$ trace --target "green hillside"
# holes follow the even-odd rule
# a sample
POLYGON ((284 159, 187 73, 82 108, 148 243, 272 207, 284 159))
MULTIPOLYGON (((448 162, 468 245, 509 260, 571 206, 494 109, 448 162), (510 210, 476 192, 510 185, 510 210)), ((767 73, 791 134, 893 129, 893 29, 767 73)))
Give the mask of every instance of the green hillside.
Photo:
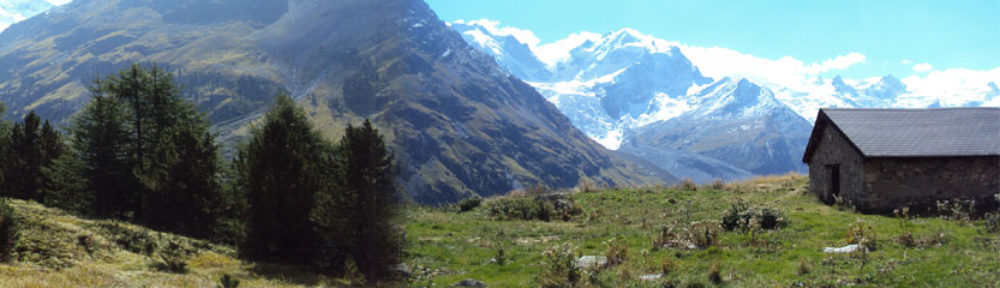
MULTIPOLYGON (((611 249, 621 252, 622 265, 578 269, 579 287, 694 287, 794 287, 890 286, 903 287, 977 287, 995 285, 1000 278, 995 272, 1000 268, 1000 235, 987 232, 988 220, 964 220, 965 212, 948 210, 947 215, 904 218, 885 215, 860 215, 843 206, 825 206, 806 193, 807 178, 794 175, 756 179, 744 183, 697 187, 687 186, 576 192, 569 198, 582 212, 565 221, 556 213, 551 221, 499 219, 491 214, 505 198, 488 199, 469 212, 460 212, 457 206, 444 208, 408 207, 404 224, 407 235, 405 262, 413 275, 395 286, 426 287, 446 287, 469 278, 482 281, 491 287, 537 287, 544 279, 566 284, 566 278, 540 276, 552 270, 551 259, 545 254, 554 247, 571 248, 573 260, 585 255, 606 256, 611 249), (740 200, 752 207, 769 207, 782 212, 784 228, 757 231, 753 234, 712 229, 711 245, 706 244, 704 227, 717 227, 727 209, 740 200), (847 246, 850 235, 858 235, 874 249, 867 253, 824 253, 822 248, 847 246), (719 282, 714 284, 711 273, 717 267, 719 282), (851 234, 859 224, 864 232, 851 234), (641 280, 656 275, 664 275, 659 279, 641 280), (664 227, 672 229, 664 237, 664 227)), ((341 286, 348 281, 320 276, 302 268, 248 262, 236 258, 233 247, 212 244, 116 221, 81 219, 32 202, 9 200, 24 224, 14 263, 0 265, 0 287, 214 287, 224 273, 241 279, 241 287, 341 286), (183 273, 170 272, 163 255, 185 262, 189 271, 183 273)))
POLYGON ((620 236, 626 257, 623 264, 608 268, 581 269, 579 287, 701 287, 809 287, 874 286, 919 287, 977 287, 995 285, 1000 278, 996 272, 1000 265, 997 253, 1000 243, 998 235, 985 232, 984 221, 961 220, 966 214, 961 212, 935 217, 911 217, 908 221, 893 216, 861 215, 844 207, 823 205, 808 193, 807 177, 793 175, 755 179, 744 183, 703 187, 630 189, 576 193, 571 197, 584 212, 568 221, 493 220, 488 209, 497 199, 486 200, 481 207, 465 213, 444 209, 415 208, 410 212, 407 228, 410 251, 409 265, 431 269, 433 282, 439 286, 450 285, 467 278, 479 279, 492 287, 537 287, 540 275, 551 267, 551 262, 543 253, 555 246, 568 244, 575 248, 573 259, 583 255, 606 255, 611 249, 609 240, 620 236), (700 240, 706 226, 716 226, 731 204, 741 200, 751 207, 765 206, 781 211, 786 227, 775 230, 760 230, 753 234, 713 230, 717 233, 712 246, 691 248, 686 245, 700 240), (840 247, 848 244, 849 234, 860 222, 863 229, 863 242, 872 241, 873 251, 836 254, 823 252, 824 247, 840 247), (670 271, 662 279, 640 280, 642 276, 661 275, 665 269, 670 271), (718 284, 709 279, 714 266, 718 268, 718 284), (500 265, 494 261, 502 248, 504 264, 500 265), (664 228, 673 229, 663 238, 664 228), (667 245, 654 247, 658 241, 667 245))
POLYGON ((245 262, 236 258, 235 248, 148 229, 119 221, 82 219, 59 210, 22 200, 8 199, 21 223, 20 239, 13 254, 14 262, 0 264, 0 287, 216 287, 222 274, 230 274, 242 282, 240 287, 293 287, 323 283, 337 284, 335 280, 324 280, 319 276, 293 267, 245 262), (168 267, 168 259, 172 262, 184 262, 187 271, 181 273, 168 267))

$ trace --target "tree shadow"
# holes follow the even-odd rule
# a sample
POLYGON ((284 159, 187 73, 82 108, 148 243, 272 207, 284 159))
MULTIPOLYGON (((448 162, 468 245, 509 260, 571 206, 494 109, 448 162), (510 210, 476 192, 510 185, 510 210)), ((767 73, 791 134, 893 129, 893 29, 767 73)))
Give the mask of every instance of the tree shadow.
POLYGON ((324 282, 328 282, 329 279, 316 271, 312 268, 305 266, 271 263, 255 263, 249 270, 259 276, 266 278, 304 286, 316 286, 324 282))

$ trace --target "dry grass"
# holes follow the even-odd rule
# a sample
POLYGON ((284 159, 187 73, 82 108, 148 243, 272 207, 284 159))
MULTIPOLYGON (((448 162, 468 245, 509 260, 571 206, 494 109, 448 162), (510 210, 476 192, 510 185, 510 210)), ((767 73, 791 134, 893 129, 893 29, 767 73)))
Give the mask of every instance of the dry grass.
MULTIPOLYGON (((336 285, 322 277, 306 272, 261 274, 260 264, 243 262, 235 257, 235 251, 232 247, 210 243, 177 235, 149 230, 140 226, 109 220, 90 220, 76 217, 59 210, 46 207, 37 203, 12 199, 8 201, 22 220, 21 238, 15 251, 15 262, 0 264, 0 287, 216 287, 222 274, 229 274, 237 277, 241 282, 240 287, 299 287, 303 285, 336 285), (181 275, 159 270, 163 266, 161 255, 170 242, 179 246, 178 251, 168 252, 186 254, 189 271, 181 275), (155 248, 151 251, 133 251, 138 247, 146 247, 146 243, 155 248), (132 239, 140 245, 126 243, 124 239, 132 239)), ((280 265, 266 265, 269 271, 290 271, 295 269, 274 269, 280 265)))

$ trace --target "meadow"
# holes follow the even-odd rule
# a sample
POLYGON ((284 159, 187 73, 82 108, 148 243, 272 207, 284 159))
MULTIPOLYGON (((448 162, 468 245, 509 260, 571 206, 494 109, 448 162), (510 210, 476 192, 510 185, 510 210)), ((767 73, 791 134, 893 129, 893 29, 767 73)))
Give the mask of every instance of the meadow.
MULTIPOLYGON (((388 286, 413 287, 447 287, 466 279, 474 279, 492 287, 868 287, 980 287, 1000 284, 1000 234, 996 233, 999 221, 977 219, 966 207, 950 206, 937 215, 863 215, 844 205, 825 206, 807 191, 808 179, 798 174, 757 178, 746 182, 625 189, 582 188, 568 192, 552 207, 529 207, 534 201, 532 190, 445 207, 407 206, 402 221, 406 231, 404 260, 412 275, 388 286), (824 253, 824 248, 846 246, 853 243, 862 248, 846 253, 824 253)), ((15 262, 0 265, 0 287, 226 287, 219 281, 225 274, 240 281, 240 287, 350 286, 350 278, 330 278, 299 267, 240 261, 234 248, 148 229, 119 221, 83 219, 33 202, 10 199, 10 203, 22 221, 20 241, 13 255, 15 262)))

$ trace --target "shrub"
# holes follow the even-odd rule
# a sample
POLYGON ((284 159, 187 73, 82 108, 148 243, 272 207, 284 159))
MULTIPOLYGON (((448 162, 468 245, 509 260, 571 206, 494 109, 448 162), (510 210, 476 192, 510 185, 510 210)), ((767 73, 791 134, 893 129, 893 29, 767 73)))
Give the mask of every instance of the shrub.
POLYGON ((1000 233, 1000 213, 986 213, 984 217, 984 223, 986 231, 990 233, 1000 233))
POLYGON ((504 248, 499 248, 496 254, 496 255, 495 259, 497 264, 501 266, 505 264, 505 252, 504 248))
POLYGON ((668 256, 663 259, 660 266, 663 277, 666 277, 677 269, 677 264, 668 256))
POLYGON ((181 274, 188 272, 187 263, 185 257, 175 254, 161 254, 161 258, 165 264, 160 269, 168 272, 181 274))
POLYGON ((685 178, 680 185, 680 189, 683 190, 693 191, 697 191, 697 185, 692 179, 688 178, 685 178))
POLYGON ((502 220, 537 220, 548 221, 556 219, 562 219, 568 222, 572 217, 583 213, 583 208, 572 202, 572 199, 562 194, 545 194, 533 198, 523 197, 503 197, 487 203, 487 210, 489 215, 495 219, 502 220))
POLYGON ((696 247, 703 249, 713 246, 718 240, 718 223, 713 221, 699 221, 691 223, 690 238, 696 247))
POLYGON ((811 269, 809 264, 806 262, 802 260, 800 260, 798 268, 798 275, 802 276, 803 275, 810 273, 811 269))
POLYGON ((722 281, 720 267, 721 266, 717 263, 712 265, 708 273, 708 277, 709 281, 715 284, 720 284, 722 281))
POLYGON ((733 203, 730 208, 725 211, 721 219, 722 223, 722 228, 728 231, 748 232, 750 224, 754 219, 759 224, 761 229, 770 230, 784 227, 786 224, 783 213, 779 210, 774 208, 764 207, 754 209, 740 199, 733 203))
POLYGON ((875 240, 875 236, 873 226, 859 219, 854 223, 849 226, 846 232, 846 236, 848 244, 858 244, 867 251, 874 251, 877 247, 875 240))
POLYGON ((715 190, 721 190, 725 187, 725 183, 722 179, 718 178, 715 178, 712 183, 711 187, 715 190))
POLYGON ((7 200, 0 199, 0 262, 7 262, 11 260, 10 256, 16 246, 20 231, 20 224, 15 215, 14 210, 6 201, 7 200))
POLYGON ((164 271, 181 274, 189 272, 187 260, 189 252, 178 243, 171 241, 167 247, 168 248, 160 252, 160 257, 164 263, 160 268, 164 271))
POLYGON ((653 241, 653 249, 655 250, 664 247, 670 247, 684 249, 704 249, 713 246, 718 240, 718 235, 720 228, 719 222, 704 220, 691 222, 686 225, 680 225, 675 223, 673 227, 669 226, 664 226, 659 237, 653 241))
POLYGON ((220 284, 215 287, 218 288, 236 288, 239 286, 240 282, 241 281, 229 274, 223 274, 220 278, 220 284))
POLYGON ((628 255, 628 245, 625 241, 623 237, 617 235, 617 237, 610 239, 605 242, 605 246, 607 246, 607 249, 605 253, 605 256, 607 260, 606 265, 610 267, 622 264, 627 261, 628 255))
POLYGON ((576 248, 569 243, 553 246, 542 253, 545 261, 542 272, 539 278, 540 287, 552 288, 571 287, 576 287, 576 285, 581 279, 581 272, 576 263, 576 248))
POLYGON ((461 200, 458 204, 461 213, 462 212, 467 212, 472 210, 480 206, 482 201, 482 199, 478 197, 471 197, 473 198, 468 198, 461 200))

